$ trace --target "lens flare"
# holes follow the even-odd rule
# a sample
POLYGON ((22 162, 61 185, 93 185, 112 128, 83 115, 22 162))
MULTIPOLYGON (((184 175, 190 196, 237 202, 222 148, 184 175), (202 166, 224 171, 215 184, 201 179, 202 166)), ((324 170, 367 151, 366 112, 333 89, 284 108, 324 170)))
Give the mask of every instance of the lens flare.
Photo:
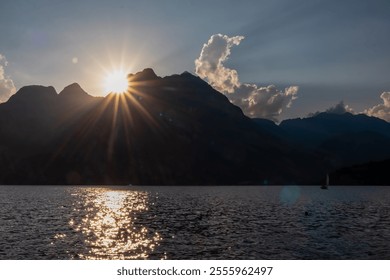
POLYGON ((128 91, 129 83, 127 77, 127 76, 124 72, 120 71, 116 71, 109 73, 105 80, 105 91, 108 93, 113 93, 120 94, 125 93, 128 91))

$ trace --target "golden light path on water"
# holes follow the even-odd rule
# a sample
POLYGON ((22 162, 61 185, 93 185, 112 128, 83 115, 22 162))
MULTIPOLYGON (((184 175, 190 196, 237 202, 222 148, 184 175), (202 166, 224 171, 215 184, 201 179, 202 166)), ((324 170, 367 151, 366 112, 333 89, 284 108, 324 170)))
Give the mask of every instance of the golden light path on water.
POLYGON ((85 254, 80 254, 78 258, 85 259, 147 259, 162 239, 158 232, 152 232, 145 226, 137 222, 137 216, 148 211, 148 192, 129 190, 115 190, 104 188, 84 188, 76 195, 81 197, 74 210, 80 212, 82 218, 78 221, 71 219, 68 225, 78 232, 82 233, 84 237, 84 244, 88 249, 85 254))

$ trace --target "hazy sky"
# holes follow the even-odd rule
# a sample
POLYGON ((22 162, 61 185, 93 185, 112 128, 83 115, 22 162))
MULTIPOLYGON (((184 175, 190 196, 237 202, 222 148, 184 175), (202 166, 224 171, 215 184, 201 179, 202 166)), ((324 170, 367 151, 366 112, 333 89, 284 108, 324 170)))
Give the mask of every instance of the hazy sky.
POLYGON ((72 82, 77 82, 92 95, 104 95, 102 81, 106 73, 122 66, 130 72, 136 72, 148 67, 153 68, 158 75, 164 76, 187 71, 195 73, 195 59, 199 58, 203 45, 215 34, 246 37, 237 45, 232 46, 230 56, 224 63, 225 68, 236 70, 241 83, 251 83, 265 87, 273 83, 280 90, 290 86, 298 86, 299 90, 290 108, 284 108, 281 118, 303 116, 307 113, 326 109, 342 100, 357 112, 382 103, 381 93, 390 90, 390 1, 386 0, 314 0, 196 1, 184 0, 145 1, 117 0, 71 1, 39 0, 33 1, 1 0, 0 8, 0 83, 14 82, 16 89, 31 84, 53 85, 59 91, 72 82))

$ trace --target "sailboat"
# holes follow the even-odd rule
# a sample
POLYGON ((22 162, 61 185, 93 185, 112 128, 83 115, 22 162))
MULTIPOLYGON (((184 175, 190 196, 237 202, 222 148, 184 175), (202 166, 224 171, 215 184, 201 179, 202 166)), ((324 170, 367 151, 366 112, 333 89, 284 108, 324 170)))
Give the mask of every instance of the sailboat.
POLYGON ((329 176, 330 175, 326 174, 326 183, 321 186, 321 189, 328 189, 329 183, 329 176))

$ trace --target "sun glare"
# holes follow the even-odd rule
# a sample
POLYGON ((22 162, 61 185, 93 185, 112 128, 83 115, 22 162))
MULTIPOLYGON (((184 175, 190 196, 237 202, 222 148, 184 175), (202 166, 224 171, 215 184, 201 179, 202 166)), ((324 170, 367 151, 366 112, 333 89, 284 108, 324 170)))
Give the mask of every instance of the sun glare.
POLYGON ((124 72, 120 71, 116 71, 109 74, 108 75, 105 80, 105 91, 108 93, 114 93, 119 94, 127 92, 129 84, 127 77, 127 76, 124 72))

